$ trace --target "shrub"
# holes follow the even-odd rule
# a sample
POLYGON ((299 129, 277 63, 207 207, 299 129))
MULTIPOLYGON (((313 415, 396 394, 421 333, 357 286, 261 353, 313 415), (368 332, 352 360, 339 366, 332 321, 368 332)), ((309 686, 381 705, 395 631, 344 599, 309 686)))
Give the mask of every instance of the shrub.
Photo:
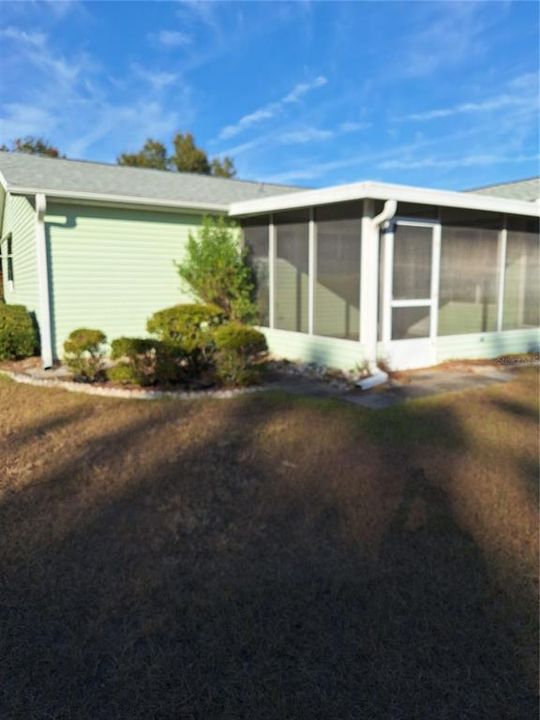
POLYGON ((250 321, 256 317, 258 311, 252 300, 255 286, 253 271, 247 262, 246 253, 240 248, 237 224, 220 216, 219 218, 205 218, 202 225, 197 231, 196 236, 190 233, 184 260, 176 265, 181 278, 200 301, 220 307, 227 318, 240 321, 250 321))
POLYGON ((33 355, 37 347, 37 335, 34 323, 32 317, 24 306, 20 305, 10 305, 1 303, 0 306, 0 360, 25 358, 33 355))
POLYGON ((179 380, 181 375, 180 361, 184 353, 177 347, 155 339, 148 339, 121 337, 111 342, 111 359, 121 361, 107 371, 108 378, 116 382, 145 386, 157 383, 164 384, 170 384, 179 380))
POLYGON ((261 366, 255 362, 267 349, 266 339, 262 333, 251 327, 238 323, 230 323, 215 328, 212 334, 216 350, 215 358, 216 374, 223 384, 228 385, 239 386, 252 384, 259 379, 261 366))
POLYGON ((167 347, 169 352, 180 351, 184 356, 184 364, 189 374, 196 375, 211 363, 211 358, 213 347, 211 330, 222 321, 223 311, 215 305, 181 304, 157 312, 147 321, 147 330, 158 338, 167 347))
POLYGON ((88 382, 93 382, 102 374, 104 367, 104 353, 102 347, 106 340, 104 333, 99 330, 84 328, 80 328, 73 331, 64 343, 64 362, 71 371, 76 379, 88 382))

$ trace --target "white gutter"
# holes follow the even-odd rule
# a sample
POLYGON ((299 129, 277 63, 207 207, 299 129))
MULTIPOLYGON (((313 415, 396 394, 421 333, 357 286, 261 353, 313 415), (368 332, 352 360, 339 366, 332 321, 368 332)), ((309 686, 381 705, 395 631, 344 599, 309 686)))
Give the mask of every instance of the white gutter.
MULTIPOLYGON (((48 200, 73 201, 92 203, 130 205, 186 210, 200 210, 214 212, 228 212, 229 204, 202 203, 193 201, 184 201, 162 200, 132 196, 71 191, 53 191, 46 190, 48 200)), ((5 188, 10 194, 31 195, 43 194, 43 189, 5 184, 5 188)))
POLYGON ((230 215, 234 217, 265 213, 332 203, 364 199, 385 200, 390 197, 399 202, 423 204, 538 217, 538 207, 535 203, 467 192, 459 192, 367 181, 313 190, 309 190, 257 199, 235 202, 230 205, 230 215))
POLYGON ((36 218, 35 237, 37 262, 39 309, 39 325, 42 362, 44 369, 52 367, 53 362, 50 301, 49 274, 45 224, 45 215, 47 207, 47 198, 42 192, 35 195, 36 218))
POLYGON ((377 364, 377 339, 379 292, 378 272, 379 260, 379 232, 381 227, 386 227, 397 211, 397 201, 393 199, 386 201, 381 213, 373 218, 365 218, 369 223, 364 226, 370 236, 365 238, 363 233, 362 242, 363 249, 369 256, 369 269, 363 276, 363 285, 367 280, 368 286, 363 293, 362 304, 367 303, 364 316, 367 327, 363 331, 365 356, 367 363, 367 368, 370 374, 368 377, 357 382, 357 386, 366 391, 388 381, 388 374, 379 368, 377 364))

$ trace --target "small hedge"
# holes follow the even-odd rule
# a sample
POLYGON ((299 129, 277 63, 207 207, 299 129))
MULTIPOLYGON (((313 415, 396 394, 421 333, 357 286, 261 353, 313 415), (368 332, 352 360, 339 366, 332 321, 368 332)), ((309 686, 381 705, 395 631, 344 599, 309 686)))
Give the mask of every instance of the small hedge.
POLYGON ((173 384, 180 379, 182 371, 180 364, 183 354, 179 348, 155 339, 149 339, 122 337, 114 340, 111 344, 111 358, 120 362, 107 371, 107 377, 111 380, 119 383, 146 386, 158 383, 164 385, 173 384))
POLYGON ((147 322, 147 330, 171 348, 176 348, 183 353, 185 361, 184 366, 190 375, 195 376, 211 364, 211 358, 213 347, 211 330, 222 322, 223 316, 223 311, 215 305, 181 304, 156 312, 147 322))
POLYGON ((224 384, 231 386, 242 386, 252 384, 259 379, 262 365, 257 362, 262 354, 267 351, 267 345, 265 337, 262 333, 249 326, 234 322, 214 328, 212 336, 215 347, 215 355, 214 359, 217 378, 224 384))
POLYGON ((32 317, 24 306, 20 305, 11 305, 0 303, 0 360, 17 359, 28 357, 33 355, 37 348, 37 335, 35 326, 32 317))
POLYGON ((80 328, 73 331, 64 343, 64 362, 76 378, 85 382, 93 382, 104 372, 104 355, 103 346, 106 342, 106 335, 99 330, 84 328, 80 328))

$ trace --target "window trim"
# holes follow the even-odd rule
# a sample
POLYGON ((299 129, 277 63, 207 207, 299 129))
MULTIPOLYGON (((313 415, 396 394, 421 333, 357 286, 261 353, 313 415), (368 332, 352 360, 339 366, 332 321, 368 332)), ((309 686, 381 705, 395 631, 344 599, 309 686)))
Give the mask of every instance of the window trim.
POLYGON ((11 292, 14 288, 14 274, 13 251, 13 236, 12 232, 8 232, 1 241, 0 244, 2 259, 6 264, 6 272, 5 276, 8 288, 11 292))

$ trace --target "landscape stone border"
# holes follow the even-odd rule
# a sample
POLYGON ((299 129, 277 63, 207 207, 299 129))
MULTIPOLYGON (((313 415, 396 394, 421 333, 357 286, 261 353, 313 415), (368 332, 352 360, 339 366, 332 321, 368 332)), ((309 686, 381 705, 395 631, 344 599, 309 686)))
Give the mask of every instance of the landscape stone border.
POLYGON ((0 368, 0 374, 7 376, 16 382, 35 386, 64 389, 71 392, 108 397, 128 399, 150 400, 164 398, 170 398, 182 400, 211 399, 228 399, 247 394, 269 390, 268 386, 255 386, 251 387, 213 390, 187 391, 173 391, 141 389, 127 389, 115 387, 107 387, 64 380, 36 378, 23 373, 19 373, 0 368))

